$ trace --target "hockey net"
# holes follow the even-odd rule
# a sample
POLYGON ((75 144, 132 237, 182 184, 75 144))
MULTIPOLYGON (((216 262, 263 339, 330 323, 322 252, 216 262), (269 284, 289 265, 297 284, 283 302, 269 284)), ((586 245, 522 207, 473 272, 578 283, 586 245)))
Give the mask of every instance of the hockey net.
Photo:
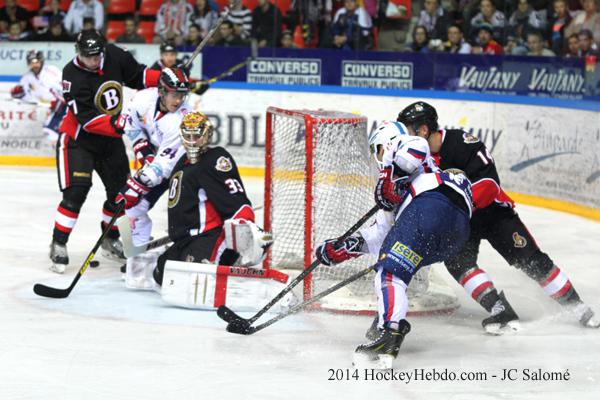
MULTIPOLYGON (((314 248, 324 240, 338 237, 359 220, 373 205, 373 191, 377 174, 376 165, 368 150, 366 117, 335 111, 286 110, 269 106, 267 111, 266 130, 265 199, 264 227, 273 233, 274 241, 265 267, 290 270, 307 268, 314 260, 314 248)), ((409 288, 409 312, 416 313, 450 312, 458 307, 457 299, 450 287, 429 268, 424 268, 413 280, 409 288)), ((373 273, 320 300, 317 308, 342 312, 373 313, 378 309, 373 286, 373 273)), ((304 298, 306 299, 376 262, 376 256, 366 255, 334 267, 319 266, 304 280, 304 298)), ((371 220, 362 226, 369 226, 371 220)))

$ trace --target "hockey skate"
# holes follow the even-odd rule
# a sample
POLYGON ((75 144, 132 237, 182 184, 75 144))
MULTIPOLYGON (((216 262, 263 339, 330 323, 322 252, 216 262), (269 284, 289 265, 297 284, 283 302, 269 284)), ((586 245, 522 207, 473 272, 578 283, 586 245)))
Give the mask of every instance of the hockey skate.
POLYGON ((50 269, 51 271, 56 273, 63 274, 69 261, 66 245, 54 241, 50 245, 50 253, 49 255, 52 262, 50 269))
POLYGON ((515 332, 520 330, 519 318, 508 302, 503 292, 499 293, 500 300, 497 301, 492 308, 491 316, 482 321, 482 325, 486 333, 493 335, 502 335, 508 332, 515 332))
POLYGON ((123 252, 123 246, 120 240, 106 237, 101 243, 102 255, 105 258, 120 262, 124 261, 126 259, 123 252))
POLYGON ((375 340, 357 347, 354 353, 353 362, 354 367, 359 368, 386 369, 392 368, 392 364, 398 353, 401 345, 406 334, 410 332, 410 325, 406 320, 402 320, 397 324, 391 323, 392 327, 387 327, 379 331, 379 335, 375 340), (396 325, 395 329, 392 325, 396 325))
POLYGON ((375 317, 371 325, 368 329, 365 334, 366 339, 370 341, 372 341, 376 340, 379 336, 382 330, 378 326, 379 319, 379 315, 375 315, 375 317))
POLYGON ((600 328, 600 319, 596 316, 594 312, 589 306, 582 302, 580 302, 574 306, 572 311, 576 316, 582 326, 589 328, 600 328))

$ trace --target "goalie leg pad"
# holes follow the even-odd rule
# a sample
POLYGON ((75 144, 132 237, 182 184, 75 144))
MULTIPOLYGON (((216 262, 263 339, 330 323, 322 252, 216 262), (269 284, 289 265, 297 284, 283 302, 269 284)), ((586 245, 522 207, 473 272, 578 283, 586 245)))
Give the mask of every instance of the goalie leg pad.
POLYGON ((159 248, 159 249, 152 250, 127 259, 127 263, 125 284, 127 288, 141 290, 157 290, 159 287, 154 280, 153 275, 154 268, 156 267, 157 261, 163 250, 159 248))

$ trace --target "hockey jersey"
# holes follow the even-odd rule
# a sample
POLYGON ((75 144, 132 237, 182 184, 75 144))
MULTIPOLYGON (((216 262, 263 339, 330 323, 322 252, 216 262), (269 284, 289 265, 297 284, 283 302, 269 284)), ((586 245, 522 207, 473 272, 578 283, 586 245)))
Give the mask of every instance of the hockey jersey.
POLYGON ((25 95, 21 100, 28 102, 40 104, 40 103, 49 105, 54 102, 63 102, 61 79, 62 73, 57 67, 50 65, 44 64, 37 76, 31 71, 29 71, 21 77, 19 84, 23 87, 25 95))
POLYGON ((486 147, 479 139, 460 129, 440 130, 442 137, 442 143, 441 150, 436 154, 431 154, 435 162, 442 170, 455 168, 464 171, 471 182, 472 188, 473 202, 476 209, 485 208, 494 202, 507 207, 514 207, 514 202, 501 188, 500 181, 493 158, 486 147))
POLYGON ((155 149, 155 158, 151 163, 144 166, 144 184, 150 187, 154 187, 170 177, 177 161, 186 153, 180 138, 180 125, 184 115, 192 111, 192 107, 187 101, 182 104, 176 112, 161 113, 159 105, 160 100, 157 87, 138 91, 131 99, 123 113, 126 122, 124 129, 132 144, 144 139, 148 139, 155 149))
POLYGON ((222 147, 212 147, 202 154, 197 163, 191 165, 186 154, 178 161, 171 176, 168 203, 168 224, 169 236, 174 242, 187 236, 194 236, 222 226, 224 221, 228 219, 243 219, 254 222, 254 213, 242 182, 235 162, 230 154, 222 147))
POLYGON ((76 57, 64 67, 62 81, 63 94, 69 108, 67 113, 61 125, 61 131, 76 139, 81 132, 112 137, 121 137, 110 121, 111 117, 120 113, 123 105, 123 85, 135 89, 156 86, 160 72, 148 69, 143 65, 138 63, 128 51, 112 44, 108 44, 102 56, 100 68, 94 71, 85 68, 76 57))

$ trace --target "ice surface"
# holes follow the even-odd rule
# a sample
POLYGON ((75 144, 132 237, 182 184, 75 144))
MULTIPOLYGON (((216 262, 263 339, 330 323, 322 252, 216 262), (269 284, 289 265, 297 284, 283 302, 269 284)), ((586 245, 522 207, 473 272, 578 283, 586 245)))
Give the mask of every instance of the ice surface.
MULTIPOLYGON (((456 372, 487 372, 485 381, 368 381, 360 370, 358 380, 330 381, 330 369, 351 369, 351 353, 370 324, 371 317, 333 315, 317 313, 292 316, 250 337, 229 334, 215 313, 171 308, 163 303, 155 293, 126 291, 116 263, 100 258, 100 269, 88 269, 67 300, 44 299, 33 294, 32 285, 37 282, 66 288, 100 234, 99 221, 104 194, 98 176, 69 243, 71 263, 63 277, 49 272, 47 254, 59 195, 56 174, 53 169, 1 167, 0 174, 1 191, 0 240, 0 399, 287 399, 545 399, 597 399, 600 395, 600 331, 584 329, 544 294, 538 285, 508 265, 486 245, 481 249, 481 265, 493 278, 498 288, 503 289, 522 319, 522 332, 504 337, 485 336, 479 323, 486 315, 441 268, 439 272, 457 292, 462 306, 453 316, 411 318, 412 328, 394 365, 395 371, 413 373, 417 369, 456 372), (569 381, 541 381, 500 381, 503 369, 569 371, 569 381)), ((543 249, 565 270, 584 300, 600 312, 598 288, 600 281, 600 224, 566 214, 519 205, 518 210, 543 249)), ((166 203, 161 202, 153 212, 156 236, 164 236, 166 203)), ((262 204, 262 181, 255 178, 244 180, 255 205, 262 204)))

